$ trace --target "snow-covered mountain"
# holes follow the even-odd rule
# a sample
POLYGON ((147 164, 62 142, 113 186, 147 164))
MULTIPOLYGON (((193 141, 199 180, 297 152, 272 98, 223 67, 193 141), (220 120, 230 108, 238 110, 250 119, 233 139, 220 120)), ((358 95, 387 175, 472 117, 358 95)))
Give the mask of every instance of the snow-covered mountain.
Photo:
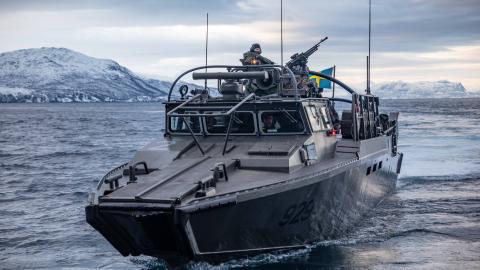
MULTIPOLYGON (((163 100, 173 82, 145 78, 136 74, 112 60, 94 58, 65 48, 40 48, 19 50, 0 54, 0 102, 85 102, 108 101, 156 101, 163 100)), ((456 98, 480 96, 478 92, 468 92, 461 83, 446 81, 408 83, 400 81, 381 83, 372 83, 372 92, 383 98, 401 99, 412 98, 456 98)), ((202 87, 187 83, 190 89, 202 87)), ((176 90, 173 95, 178 95, 176 90)))
POLYGON ((19 50, 0 54, 0 102, 80 102, 103 101, 146 101, 163 99, 172 83, 160 81, 144 79, 114 61, 110 60, 93 58, 65 48, 40 48, 19 50))
POLYGON ((461 83, 457 82, 452 82, 445 80, 429 82, 431 81, 416 82, 410 82, 397 81, 381 83, 372 83, 371 87, 374 94, 382 98, 395 99, 407 99, 430 98, 455 98, 478 97, 480 96, 478 93, 467 91, 461 83))

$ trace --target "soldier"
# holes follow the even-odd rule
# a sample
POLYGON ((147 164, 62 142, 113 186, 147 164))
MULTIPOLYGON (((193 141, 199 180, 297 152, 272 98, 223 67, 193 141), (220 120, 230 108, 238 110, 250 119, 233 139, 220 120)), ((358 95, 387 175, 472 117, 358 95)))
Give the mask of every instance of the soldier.
POLYGON ((274 64, 274 62, 269 59, 265 57, 261 56, 262 51, 260 46, 257 42, 251 45, 250 51, 244 53, 243 55, 243 59, 239 60, 241 61, 243 65, 259 65, 270 64, 274 64))
POLYGON ((262 130, 264 133, 273 132, 277 132, 280 127, 279 123, 276 120, 273 114, 265 113, 263 114, 262 115, 262 130))
POLYGON ((311 80, 308 75, 309 74, 309 70, 308 66, 305 65, 304 70, 303 72, 293 72, 296 76, 297 82, 297 88, 305 90, 305 95, 308 97, 316 97, 319 93, 319 89, 315 80, 311 80))

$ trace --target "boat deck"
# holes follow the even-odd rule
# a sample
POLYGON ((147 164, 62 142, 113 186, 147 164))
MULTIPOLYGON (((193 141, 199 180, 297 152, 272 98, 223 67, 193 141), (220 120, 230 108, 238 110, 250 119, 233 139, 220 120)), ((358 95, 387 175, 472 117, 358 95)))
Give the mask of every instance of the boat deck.
MULTIPOLYGON (((280 139, 270 138, 268 142, 270 146, 278 141, 284 146, 273 147, 279 153, 272 155, 262 155, 258 153, 259 149, 268 148, 257 145, 253 147, 249 141, 236 140, 233 150, 223 156, 222 154, 223 144, 214 142, 215 138, 210 140, 206 139, 201 142, 204 146, 208 144, 208 151, 203 157, 196 147, 191 148, 188 153, 170 163, 167 167, 155 170, 148 174, 138 175, 136 181, 120 188, 109 194, 100 198, 100 202, 146 202, 170 204, 176 202, 187 203, 196 199, 194 193, 198 190, 199 182, 205 183, 213 178, 213 169, 217 164, 224 163, 227 168, 228 181, 223 177, 216 183, 215 195, 220 195, 254 189, 326 171, 349 163, 358 159, 354 152, 336 154, 332 157, 326 157, 309 166, 300 163, 293 166, 287 171, 281 169, 292 162, 292 149, 297 149, 306 140, 302 135, 297 138, 286 143, 280 139), (255 164, 268 164, 264 167, 260 166, 255 167, 255 164)), ((123 177, 127 179, 128 175, 123 177)))

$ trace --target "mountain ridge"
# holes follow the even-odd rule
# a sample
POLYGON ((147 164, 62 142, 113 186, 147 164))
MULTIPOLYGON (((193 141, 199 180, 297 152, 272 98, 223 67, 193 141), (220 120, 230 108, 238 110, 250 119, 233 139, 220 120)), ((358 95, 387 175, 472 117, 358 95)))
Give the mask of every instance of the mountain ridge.
POLYGON ((397 99, 409 99, 432 98, 459 98, 480 97, 480 93, 469 91, 466 90, 462 83, 458 82, 452 82, 448 80, 430 81, 407 82, 399 80, 398 81, 394 81, 378 83, 372 83, 371 87, 374 94, 382 98, 397 99))
MULTIPOLYGON (((142 101, 161 100, 167 94, 165 89, 161 89, 158 85, 154 85, 155 80, 147 80, 136 74, 125 67, 112 60, 95 58, 64 48, 43 47, 36 49, 24 49, 0 54, 0 102, 87 102, 110 101, 142 101)), ((166 87, 170 82, 165 82, 166 87)))
MULTIPOLYGON (((26 49, 0 53, 0 103, 19 102, 107 102, 118 101, 133 102, 164 101, 172 82, 146 78, 133 72, 113 60, 96 58, 65 48, 43 47, 42 48, 26 49)), ((419 98, 453 98, 480 97, 480 93, 469 91, 460 83, 442 80, 431 82, 432 81, 414 82, 395 81, 379 83, 372 83, 372 92, 382 98, 398 99, 419 98)), ((201 86, 186 83, 189 87, 193 88, 201 86)))

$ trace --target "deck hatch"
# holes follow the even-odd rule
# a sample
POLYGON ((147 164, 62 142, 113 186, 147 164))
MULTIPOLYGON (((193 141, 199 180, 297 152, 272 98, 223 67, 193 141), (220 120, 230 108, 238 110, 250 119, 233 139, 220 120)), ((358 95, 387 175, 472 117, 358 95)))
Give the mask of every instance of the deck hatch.
POLYGON ((251 155, 262 155, 271 156, 269 155, 278 156, 288 156, 294 149, 296 145, 296 143, 290 143, 292 144, 284 143, 274 143, 262 142, 258 142, 248 150, 248 154, 251 155))

